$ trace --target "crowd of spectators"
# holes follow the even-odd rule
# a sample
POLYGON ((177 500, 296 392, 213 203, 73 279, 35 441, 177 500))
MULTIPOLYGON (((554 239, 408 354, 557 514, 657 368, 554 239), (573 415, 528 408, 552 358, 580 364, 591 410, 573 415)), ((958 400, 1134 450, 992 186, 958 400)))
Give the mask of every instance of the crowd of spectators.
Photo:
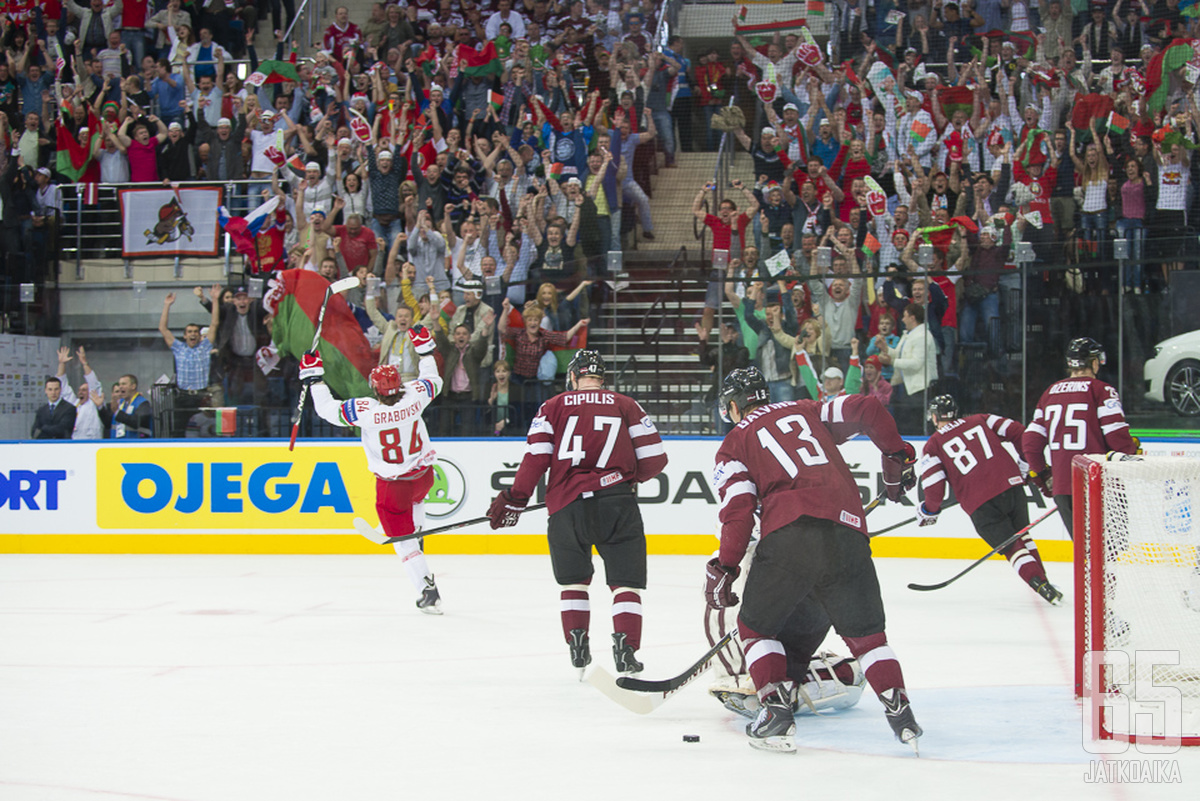
MULTIPOLYGON (((55 182, 248 181, 250 192, 230 198, 237 214, 274 195, 279 201, 279 257, 250 262, 251 273, 292 266, 361 280, 350 299, 381 358, 414 372, 403 331, 416 323, 440 330, 440 354, 454 378, 447 404, 472 405, 469 424, 478 431, 513 423, 507 412, 477 413, 499 394, 519 411, 546 393, 557 349, 581 345, 608 298, 607 254, 637 238, 654 240, 654 215, 686 214, 686 198, 651 207, 653 172, 676 165, 677 153, 714 148, 726 129, 754 164, 729 187, 705 187, 691 207, 729 261, 715 268, 699 324, 703 360, 735 340, 768 376, 774 398, 828 394, 827 380, 882 395, 903 415, 934 380, 957 377, 968 354, 996 358, 1017 305, 1066 293, 1102 296, 1159 294, 1195 254, 1182 237, 1194 212, 1197 58, 1185 53, 1197 23, 1168 0, 1048 0, 826 2, 831 37, 817 44, 797 25, 757 37, 738 19, 712 36, 730 44, 703 48, 672 34, 654 43, 660 5, 600 0, 422 0, 375 4, 364 20, 339 7, 313 58, 296 59, 282 32, 293 10, 285 3, 92 0, 91 5, 8 3, 0 21, 5 58, 0 67, 0 188, 8 275, 37 249, 7 247, 13 236, 34 240, 58 203, 55 182), (1021 298, 1017 253, 1031 244, 1033 265, 1072 266, 1039 274, 1021 298), (261 63, 254 35, 269 10, 277 48, 261 63), (1131 244, 1122 282, 1108 267, 1118 235, 1131 244), (735 322, 708 347, 719 307, 731 301, 735 322), (502 393, 493 389, 500 360, 510 363, 502 393)), ((221 311, 216 338, 226 402, 265 402, 272 393, 254 356, 269 340, 269 323, 254 302, 221 311)))
MULTIPOLYGON (((857 391, 887 399, 906 433, 920 433, 924 398, 928 391, 980 392, 963 386, 964 371, 986 360, 1002 370, 1013 340, 1019 345, 1022 306, 1034 309, 1034 324, 1047 333, 1069 324, 1116 331, 1116 295, 1163 297, 1176 270, 1195 267, 1196 245, 1187 234, 1200 211, 1195 189, 1200 63, 1196 19, 1169 2, 1082 2, 1002 0, 848 3, 832 2, 829 52, 814 46, 799 28, 750 39, 737 17, 727 55, 718 48, 690 55, 698 64, 694 85, 711 134, 728 130, 751 159, 734 161, 731 185, 701 187, 691 212, 709 231, 715 258, 699 332, 701 363, 712 364, 714 348, 707 342, 718 310, 732 319, 721 346, 739 345, 768 378, 773 401, 857 391), (1022 287, 1020 263, 1031 266, 1028 286, 1022 287), (1113 248, 1117 238, 1128 243, 1127 256, 1113 248), (1087 319, 1063 321, 1077 307, 1087 319), (722 110, 732 96, 738 113, 722 110)), ((1126 322, 1144 350, 1156 340, 1158 307, 1143 304, 1126 322)), ((741 365, 736 346, 722 369, 741 365)))

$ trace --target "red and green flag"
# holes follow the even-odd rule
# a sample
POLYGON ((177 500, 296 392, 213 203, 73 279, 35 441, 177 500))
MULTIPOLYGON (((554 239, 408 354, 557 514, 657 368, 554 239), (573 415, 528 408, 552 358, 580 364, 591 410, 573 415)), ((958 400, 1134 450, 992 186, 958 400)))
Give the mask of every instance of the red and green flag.
POLYGON ((864 241, 861 247, 862 252, 869 257, 875 256, 881 250, 881 243, 873 233, 868 232, 864 241))
POLYGON ((556 181, 560 181, 563 173, 564 165, 562 162, 555 162, 551 164, 548 177, 556 181))
POLYGON ((932 127, 920 120, 916 120, 912 125, 910 134, 914 143, 920 143, 925 141, 929 134, 933 131, 932 127))
POLYGON ((806 5, 806 17, 825 17, 825 2, 822 0, 807 0, 806 5))
POLYGON ((56 141, 57 149, 55 166, 57 171, 67 177, 73 182, 78 182, 93 161, 94 145, 95 139, 101 135, 100 122, 88 107, 87 126, 89 133, 87 144, 80 144, 77 137, 71 134, 60 118, 56 121, 56 141))
MULTIPOLYGON (((742 35, 780 32, 805 28, 807 23, 804 17, 795 19, 756 24, 735 24, 735 32, 742 35)), ((751 44, 758 46, 752 39, 751 44)))
POLYGON ((975 97, 973 90, 964 86, 953 86, 949 87, 942 87, 937 89, 937 96, 941 105, 944 116, 949 119, 957 112, 962 111, 968 118, 973 114, 975 97))
POLYGON ((738 16, 738 20, 743 23, 746 19, 748 14, 748 8, 744 5, 739 7, 738 16))
POLYGON ((231 436, 236 435, 237 429, 237 407, 219 407, 214 410, 214 431, 219 436, 231 436))
POLYGON ((489 99, 489 105, 498 115, 503 105, 504 99, 504 95, 499 92, 491 91, 489 99))
POLYGON ((291 82, 299 83, 300 79, 295 63, 288 61, 271 59, 260 62, 257 71, 248 78, 247 82, 254 86, 291 82))
POLYGON ((460 71, 469 77, 500 75, 503 71, 503 64, 497 52, 494 42, 489 41, 482 50, 478 51, 468 45, 458 45, 458 55, 460 71))
MULTIPOLYGON (((325 381, 337 397, 346 398, 372 395, 368 380, 369 373, 378 363, 377 353, 372 350, 358 321, 346 300, 336 293, 329 299, 318 345, 325 368, 325 381)), ((263 302, 268 312, 274 312, 273 337, 281 355, 290 355, 297 359, 311 347, 319 313, 329 282, 316 273, 308 270, 293 269, 278 272, 272 282, 272 288, 263 302)))
POLYGON ((1126 133, 1130 127, 1130 120, 1126 117, 1112 110, 1109 115, 1106 123, 1109 131, 1118 135, 1122 135, 1126 133))
POLYGON ((436 71, 438 64, 438 55, 435 48, 427 45, 422 51, 414 60, 414 64, 422 68, 427 75, 431 75, 436 71))
POLYGON ((1106 120, 1114 107, 1114 102, 1111 95, 1095 93, 1081 95, 1077 95, 1072 109, 1071 120, 1072 127, 1076 130, 1077 140, 1085 144, 1091 141, 1090 128, 1093 120, 1106 120))
POLYGON ((1196 54, 1188 40, 1175 38, 1170 45, 1152 59, 1146 70, 1146 95, 1148 111, 1152 114, 1163 108, 1166 104, 1169 84, 1168 77, 1171 72, 1180 68, 1196 54))

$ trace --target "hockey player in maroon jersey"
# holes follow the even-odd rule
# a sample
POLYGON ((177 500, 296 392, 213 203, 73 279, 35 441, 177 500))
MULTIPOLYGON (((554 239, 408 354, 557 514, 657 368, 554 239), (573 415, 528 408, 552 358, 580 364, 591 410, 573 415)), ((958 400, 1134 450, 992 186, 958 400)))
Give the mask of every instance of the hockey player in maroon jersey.
POLYGON ((605 365, 597 351, 579 350, 567 367, 569 390, 542 403, 529 428, 526 452, 511 489, 502 491, 488 510, 492 529, 514 525, 544 473, 549 469, 546 493, 549 549, 555 578, 561 588, 561 621, 573 666, 582 670, 591 662, 589 638, 589 586, 593 573, 591 550, 594 545, 605 565, 606 582, 613 593, 613 651, 617 672, 627 675, 640 672, 643 666, 636 658, 642 627, 640 591, 646 588, 646 542, 634 487, 663 471, 668 459, 654 423, 634 400, 604 388, 605 365))
MULTIPOLYGON (((940 395, 930 402, 928 416, 936 431, 926 442, 918 469, 925 498, 918 510, 919 527, 936 523, 948 484, 983 540, 995 548, 1029 525, 1028 505, 1024 488, 1024 464, 1015 460, 1002 444, 1005 440, 1019 450, 1025 429, 1018 423, 1008 418, 982 414, 960 417, 957 403, 951 395, 940 395)), ((1049 603, 1058 605, 1063 595, 1048 580, 1036 545, 1030 536, 1025 535, 1001 551, 1018 575, 1049 603)))
POLYGON ((1095 377, 1106 360, 1101 344, 1088 336, 1072 340, 1067 347, 1066 358, 1069 376, 1052 384, 1042 395, 1022 440, 1022 451, 1029 466, 1031 480, 1048 498, 1052 495, 1069 534, 1073 537, 1071 461, 1075 455, 1102 454, 1112 451, 1131 455, 1138 451, 1138 442, 1131 436, 1117 390, 1095 377), (1050 463, 1048 474, 1045 452, 1048 443, 1050 450, 1050 463))
POLYGON ((894 421, 876 399, 859 395, 838 397, 825 404, 809 400, 770 404, 767 382, 757 367, 735 370, 724 380, 719 406, 736 426, 725 438, 717 454, 713 482, 719 496, 720 550, 706 567, 705 601, 713 608, 732 607, 738 600, 732 588, 751 537, 756 507, 760 506, 761 536, 746 582, 737 626, 761 706, 757 719, 746 727, 752 746, 766 750, 793 751, 795 678, 788 675, 789 661, 805 665, 820 641, 814 634, 831 624, 861 664, 867 679, 885 706, 887 719, 898 739, 914 747, 922 731, 911 710, 898 660, 888 645, 884 627, 885 616, 865 525, 865 516, 859 491, 836 446, 856 433, 865 433, 883 452, 883 473, 888 499, 896 500, 916 483, 914 449, 900 438, 894 421), (811 611, 804 613, 801 604, 811 604, 811 611))

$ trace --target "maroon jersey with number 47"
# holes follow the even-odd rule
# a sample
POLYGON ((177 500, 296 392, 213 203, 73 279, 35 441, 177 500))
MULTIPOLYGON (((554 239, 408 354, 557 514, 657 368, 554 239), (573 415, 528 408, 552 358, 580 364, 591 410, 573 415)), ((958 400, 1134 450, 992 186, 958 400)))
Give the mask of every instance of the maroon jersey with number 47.
POLYGON ((931 435, 925 446, 918 470, 925 495, 924 504, 928 512, 935 513, 941 508, 947 483, 968 515, 974 513, 982 504, 1024 481, 1017 463, 1002 443, 1007 441, 1019 450, 1025 430, 1020 424, 1010 419, 993 415, 976 414, 952 421, 931 435))
POLYGON ((1071 495, 1070 463, 1074 455, 1101 454, 1111 451, 1133 454, 1136 448, 1129 430, 1118 393, 1113 387, 1094 378, 1072 377, 1055 382, 1043 393, 1023 437, 1022 449, 1031 471, 1044 472, 1046 464, 1044 449, 1049 444, 1054 495, 1071 495))
POLYGON ((865 433, 883 453, 893 453, 905 447, 893 420, 876 398, 849 394, 823 404, 812 400, 769 404, 751 411, 725 438, 717 454, 713 482, 719 497, 719 516, 721 524, 720 563, 735 566, 743 559, 753 527, 755 509, 761 502, 761 530, 764 536, 804 516, 835 521, 867 534, 860 492, 836 446, 858 432, 865 433))
POLYGON ((660 473, 667 463, 664 446, 653 422, 636 401, 609 390, 566 391, 543 403, 529 428, 526 451, 510 492, 517 500, 531 497, 542 474, 549 468, 546 503, 549 513, 553 514, 583 495, 629 482, 639 483, 660 473))

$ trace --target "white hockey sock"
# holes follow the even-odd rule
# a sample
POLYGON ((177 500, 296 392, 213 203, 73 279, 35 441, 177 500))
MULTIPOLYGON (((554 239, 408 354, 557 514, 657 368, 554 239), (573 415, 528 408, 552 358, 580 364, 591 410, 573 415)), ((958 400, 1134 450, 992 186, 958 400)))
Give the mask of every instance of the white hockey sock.
POLYGON ((426 585, 426 578, 433 579, 432 575, 429 570, 425 556, 420 546, 420 537, 413 538, 396 542, 393 546, 396 552, 402 559, 408 577, 418 592, 424 591, 426 585))

